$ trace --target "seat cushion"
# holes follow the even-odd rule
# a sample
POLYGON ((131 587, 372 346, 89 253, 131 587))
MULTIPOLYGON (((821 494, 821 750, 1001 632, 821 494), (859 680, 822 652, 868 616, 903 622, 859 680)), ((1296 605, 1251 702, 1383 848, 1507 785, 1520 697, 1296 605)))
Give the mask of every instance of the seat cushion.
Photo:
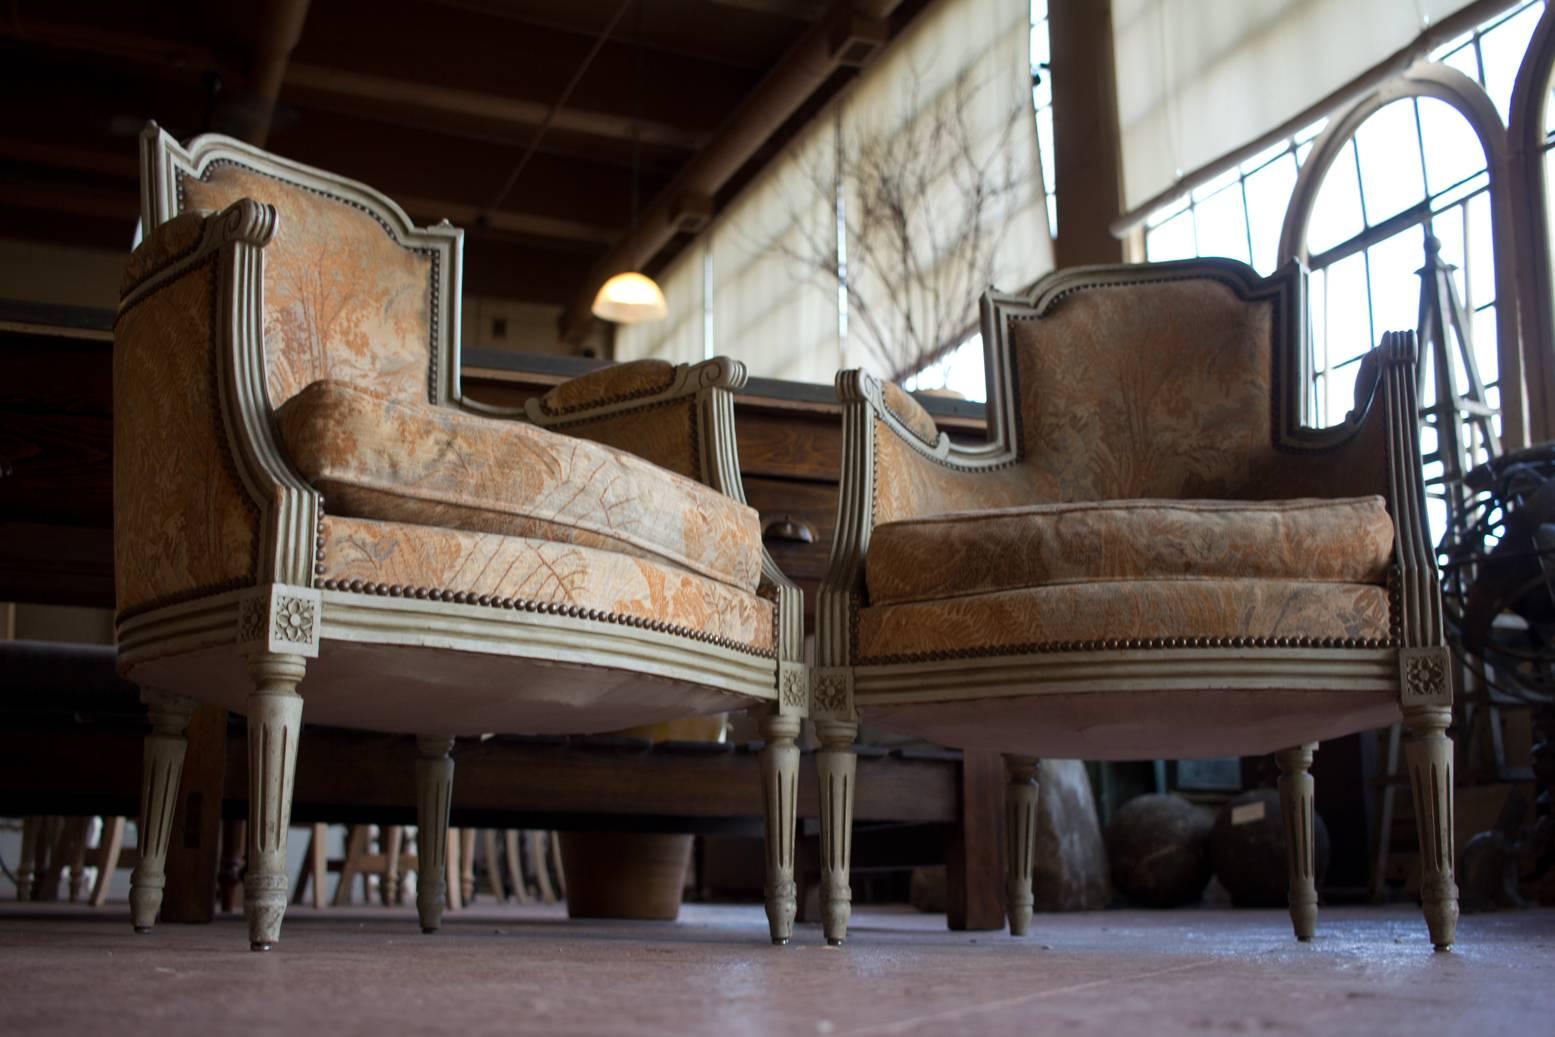
POLYGON ((1381 497, 1309 499, 1270 502, 1130 500, 1050 504, 941 515, 884 524, 873 530, 866 565, 870 602, 879 605, 1076 582, 1197 578, 1298 580, 1362 584, 1384 583, 1392 554, 1393 526, 1381 497))
POLYGON ((731 647, 762 655, 773 654, 775 633, 775 605, 756 594, 649 559, 573 543, 328 515, 322 524, 323 566, 320 581, 326 589, 352 590, 411 597, 449 596, 457 602, 505 608, 568 607, 605 622, 651 623, 668 632, 723 642, 731 647))
POLYGON ((333 514, 572 544, 655 560, 748 592, 757 588, 762 556, 759 520, 754 510, 691 479, 663 470, 624 451, 517 422, 471 415, 452 408, 402 401, 341 381, 313 382, 276 412, 282 443, 295 468, 324 495, 326 510, 333 514))
POLYGON ((1100 648, 1111 642, 1286 640, 1341 643, 1383 642, 1391 635, 1387 589, 1375 585, 1297 580, 1179 578, 1058 584, 862 608, 859 614, 856 655, 864 662, 901 661, 942 656, 1013 654, 1055 647, 1100 648))

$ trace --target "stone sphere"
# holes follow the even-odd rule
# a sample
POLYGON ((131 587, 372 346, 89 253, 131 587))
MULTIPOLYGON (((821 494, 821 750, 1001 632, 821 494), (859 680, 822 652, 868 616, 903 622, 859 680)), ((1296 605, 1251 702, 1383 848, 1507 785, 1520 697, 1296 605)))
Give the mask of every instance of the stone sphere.
POLYGON ((1133 903, 1153 908, 1168 908, 1199 902, 1212 874, 1208 845, 1212 821, 1208 812, 1175 795, 1150 794, 1131 799, 1118 810, 1107 827, 1106 842, 1114 887, 1133 903))
MULTIPOLYGON (((1287 905, 1289 885, 1285 835, 1278 790, 1257 788, 1238 795, 1222 806, 1216 817, 1211 838, 1211 850, 1215 874, 1236 907, 1282 907, 1287 905)), ((1315 848, 1314 857, 1316 884, 1321 889, 1330 857, 1329 835, 1321 816, 1314 813, 1315 848)))

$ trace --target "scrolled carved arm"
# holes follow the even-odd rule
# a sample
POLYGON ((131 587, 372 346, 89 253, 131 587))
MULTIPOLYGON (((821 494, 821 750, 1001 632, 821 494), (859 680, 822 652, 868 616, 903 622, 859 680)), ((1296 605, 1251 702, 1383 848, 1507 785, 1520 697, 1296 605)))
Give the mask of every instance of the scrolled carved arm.
POLYGON ((828 569, 818 600, 817 664, 824 667, 849 665, 846 637, 853 599, 865 593, 863 565, 873 528, 884 523, 936 514, 1010 506, 1022 502, 1026 494, 1012 448, 961 448, 937 430, 931 440, 927 434, 933 420, 906 392, 858 369, 838 373, 835 387, 843 408, 843 457, 837 526, 828 569))
MULTIPOLYGON (((688 477, 746 504, 740 472, 732 394, 747 383, 745 365, 731 358, 717 357, 695 364, 672 365, 659 360, 641 360, 603 368, 558 385, 543 396, 528 400, 523 408, 499 408, 465 399, 465 408, 494 417, 517 418, 563 433, 626 450, 663 468, 688 477)), ((801 593, 763 550, 761 591, 777 602, 779 659, 794 664, 803 657, 803 619, 801 593)))
POLYGON ((274 208, 244 198, 218 213, 190 212, 153 229, 129 260, 115 326, 114 368, 115 564, 117 606, 121 613, 162 604, 192 595, 271 581, 308 585, 312 578, 317 495, 291 474, 275 445, 265 398, 262 297, 263 249, 274 236, 278 220, 274 208))

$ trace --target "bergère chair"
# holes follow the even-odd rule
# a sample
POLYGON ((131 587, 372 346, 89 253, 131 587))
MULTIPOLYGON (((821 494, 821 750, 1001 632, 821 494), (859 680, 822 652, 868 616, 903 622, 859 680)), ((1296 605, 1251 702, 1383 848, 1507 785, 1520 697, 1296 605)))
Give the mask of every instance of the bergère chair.
POLYGON ((461 396, 459 335, 462 233, 448 224, 416 228, 396 204, 364 185, 213 135, 181 146, 153 125, 142 135, 144 241, 129 260, 115 332, 115 538, 119 663, 150 705, 141 829, 145 855, 131 882, 134 927, 149 930, 161 901, 167 840, 193 701, 215 702, 248 715, 250 812, 245 899, 252 947, 265 950, 277 940, 286 902, 285 853, 295 755, 306 702, 309 721, 418 735, 419 919, 427 931, 440 925, 454 736, 484 733, 588 733, 749 706, 760 710, 769 843, 768 912, 774 941, 788 938, 795 910, 792 860, 798 729, 807 705, 799 594, 763 552, 757 515, 742 501, 730 397, 746 378, 741 364, 719 359, 688 367, 648 361, 602 370, 560 385, 519 412, 483 406, 461 396))
POLYGON ((1310 762, 1318 741, 1403 720, 1411 732, 1410 769, 1420 830, 1426 921, 1438 949, 1453 943, 1457 907, 1453 875, 1449 667, 1438 586, 1424 521, 1412 335, 1389 335, 1364 360, 1353 411, 1342 426, 1320 430, 1303 427, 1305 275, 1295 264, 1264 280, 1240 262, 1201 260, 1153 265, 1083 268, 1051 274, 1023 297, 989 293, 981 305, 988 378, 988 443, 951 443, 907 393, 855 370, 837 376, 845 407, 844 462, 836 541, 818 603, 818 657, 811 688, 823 806, 823 916, 828 940, 842 940, 848 917, 847 857, 857 720, 951 745, 1007 753, 1008 904, 1012 933, 1030 926, 1035 756, 1119 760, 1278 752, 1295 934, 1305 941, 1315 926, 1310 762))

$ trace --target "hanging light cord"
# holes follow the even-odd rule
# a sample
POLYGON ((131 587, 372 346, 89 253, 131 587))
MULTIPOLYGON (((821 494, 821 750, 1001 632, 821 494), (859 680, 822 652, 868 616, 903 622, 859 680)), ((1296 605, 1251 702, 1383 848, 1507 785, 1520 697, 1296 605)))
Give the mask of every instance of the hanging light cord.
POLYGON ((646 0, 639 0, 634 60, 631 193, 631 231, 635 231, 638 223, 639 206, 641 110, 644 14, 646 0))
MULTIPOLYGON (((507 197, 537 150, 561 109, 565 107, 575 89, 631 5, 639 0, 624 0, 597 38, 557 100, 548 112, 539 129, 519 161, 487 208, 487 213, 495 211, 507 197)), ((636 121, 634 117, 634 163, 635 167, 636 121)), ((641 11, 639 7, 639 32, 641 25, 641 11)), ((635 174, 634 170, 634 200, 635 196, 635 174)))

